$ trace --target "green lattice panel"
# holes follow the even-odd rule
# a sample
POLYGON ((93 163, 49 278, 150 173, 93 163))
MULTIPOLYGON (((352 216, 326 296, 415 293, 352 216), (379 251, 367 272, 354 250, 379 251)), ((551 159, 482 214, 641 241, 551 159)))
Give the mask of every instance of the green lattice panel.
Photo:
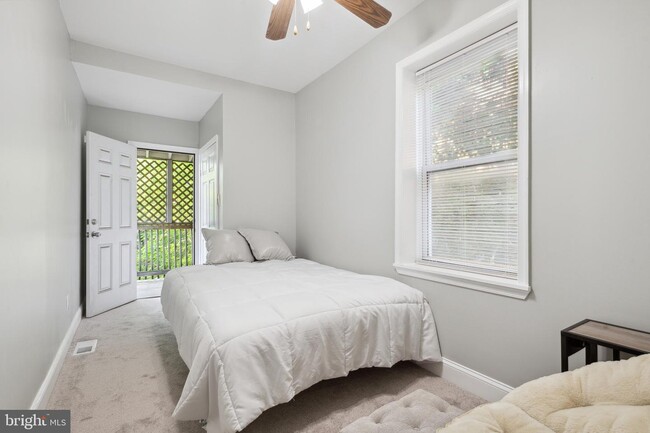
POLYGON ((194 164, 190 162, 172 161, 172 222, 176 223, 193 222, 194 216, 194 164))
POLYGON ((167 161, 161 160, 139 158, 137 165, 138 172, 137 191, 137 206, 138 222, 166 222, 167 169, 167 161))

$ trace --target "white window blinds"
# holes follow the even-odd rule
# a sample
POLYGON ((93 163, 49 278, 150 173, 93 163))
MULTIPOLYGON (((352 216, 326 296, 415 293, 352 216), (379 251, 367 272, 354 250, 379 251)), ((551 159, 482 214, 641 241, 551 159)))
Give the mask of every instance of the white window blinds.
POLYGON ((434 64, 418 73, 416 95, 416 132, 418 163, 418 179, 421 202, 419 206, 421 250, 418 259, 423 263, 471 272, 516 279, 518 275, 518 120, 519 82, 517 29, 516 24, 434 64))

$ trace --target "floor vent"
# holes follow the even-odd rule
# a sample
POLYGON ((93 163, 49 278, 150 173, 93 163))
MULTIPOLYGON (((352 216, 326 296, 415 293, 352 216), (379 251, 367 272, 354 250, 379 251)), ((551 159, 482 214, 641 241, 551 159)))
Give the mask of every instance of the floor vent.
POLYGON ((96 346, 97 344, 97 340, 90 340, 88 341, 83 341, 77 343, 73 352, 73 356, 82 355, 86 355, 95 352, 96 346))

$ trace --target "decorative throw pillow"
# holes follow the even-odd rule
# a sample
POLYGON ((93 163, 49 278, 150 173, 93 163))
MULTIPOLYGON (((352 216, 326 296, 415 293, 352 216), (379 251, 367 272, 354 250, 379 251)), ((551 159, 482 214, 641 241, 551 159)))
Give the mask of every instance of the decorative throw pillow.
POLYGON ((206 264, 215 265, 233 262, 252 262, 255 260, 246 239, 235 230, 220 230, 203 228, 202 233, 206 243, 207 255, 206 260, 206 264))
POLYGON ((289 248, 279 235, 275 232, 271 231, 254 229, 240 229, 239 232, 248 242, 256 260, 292 260, 294 257, 289 248))

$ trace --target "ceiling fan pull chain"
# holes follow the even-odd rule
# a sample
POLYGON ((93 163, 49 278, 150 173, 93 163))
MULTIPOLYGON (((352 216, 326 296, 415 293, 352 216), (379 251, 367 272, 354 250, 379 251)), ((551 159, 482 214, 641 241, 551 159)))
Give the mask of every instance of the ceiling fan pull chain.
POLYGON ((309 31, 311 30, 310 17, 310 13, 307 14, 307 19, 306 30, 309 31))
POLYGON ((297 36, 298 34, 297 17, 297 7, 295 7, 294 10, 294 36, 297 36))

